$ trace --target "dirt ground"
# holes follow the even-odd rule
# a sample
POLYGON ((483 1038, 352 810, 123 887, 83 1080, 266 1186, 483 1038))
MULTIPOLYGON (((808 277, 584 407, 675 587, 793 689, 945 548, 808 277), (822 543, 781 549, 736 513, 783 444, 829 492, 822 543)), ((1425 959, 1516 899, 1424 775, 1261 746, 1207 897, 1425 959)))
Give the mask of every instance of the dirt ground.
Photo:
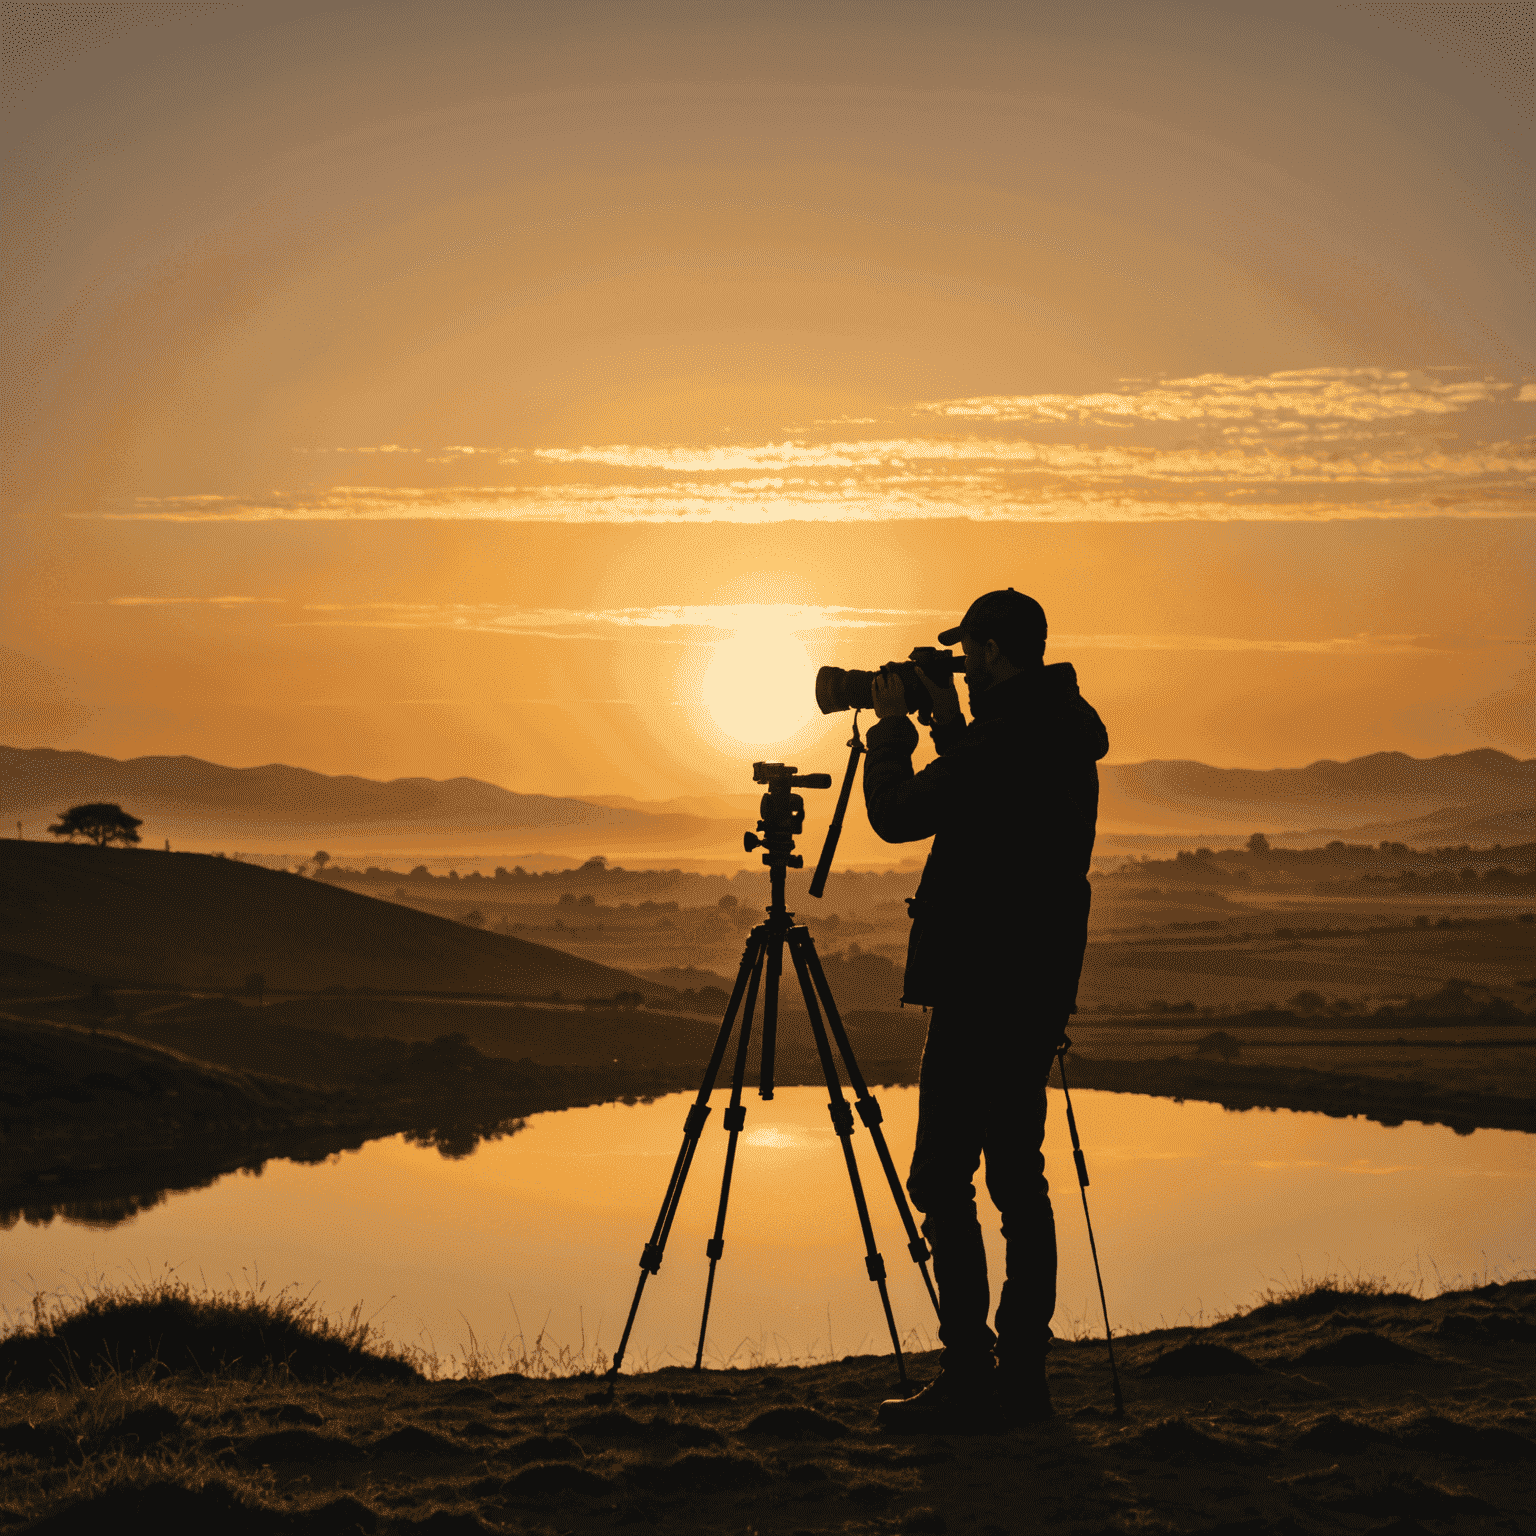
MULTIPOLYGON (((182 1375, 140 1385, 119 1375, 94 1388, 0 1392, 0 1528, 41 1534, 139 1527, 161 1531, 282 1532, 578 1533, 632 1525, 680 1531, 938 1533, 1010 1536, 1039 1530, 1086 1536, 1157 1532, 1226 1536, 1311 1533, 1536 1532, 1536 1280, 1424 1299, 1320 1289, 1277 1300, 1206 1329, 1170 1329, 1117 1341, 1126 1415, 1115 1416, 1104 1341, 1060 1342, 1049 1359, 1056 1418, 1017 1429, 898 1436, 881 1430, 874 1410, 897 1382, 891 1359, 864 1355, 813 1367, 623 1375, 609 1400, 601 1378, 299 1382, 182 1375)), ((933 1357, 914 1358, 913 1377, 932 1374, 933 1357)))

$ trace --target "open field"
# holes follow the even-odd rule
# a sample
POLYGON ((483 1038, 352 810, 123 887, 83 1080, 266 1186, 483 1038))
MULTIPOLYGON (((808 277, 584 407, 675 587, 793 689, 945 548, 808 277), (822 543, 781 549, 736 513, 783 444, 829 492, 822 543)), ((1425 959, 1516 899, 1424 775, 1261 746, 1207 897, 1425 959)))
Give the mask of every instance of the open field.
MULTIPOLYGON (((1099 900, 1079 996, 1081 1009, 1136 1008, 1153 1001, 1244 1009, 1311 989, 1361 1002, 1415 995, 1454 977, 1490 988, 1516 1002, 1536 997, 1536 988, 1521 985, 1536 975, 1536 925, 1518 921, 1529 906, 1521 903, 1375 902, 1369 905, 1312 897, 1301 902, 1227 903, 1213 919, 1211 909, 1169 901, 1144 907, 1099 900)), ((626 922, 627 913, 554 907, 518 909, 518 936, 678 985, 677 973, 691 967, 712 973, 697 982, 726 988, 740 958, 747 922, 725 923, 708 907, 626 922)), ((805 914, 839 999, 851 1007, 897 1007, 908 928, 904 905, 857 914, 805 914)))
MULTIPOLYGON (((378 993, 604 996, 638 986, 659 1000, 705 987, 727 988, 765 893, 761 875, 697 876, 674 870, 625 871, 596 861, 563 872, 434 878, 425 872, 331 870, 307 880, 213 858, 0 844, 0 877, 11 892, 16 951, 115 981, 228 988, 259 971, 270 994, 364 987, 378 993)), ((1079 1002, 1083 1010, 1134 1010, 1161 1003, 1243 1011, 1311 990, 1361 1007, 1432 990, 1455 977, 1527 1007, 1536 999, 1536 848, 1410 850, 1398 845, 1359 849, 1340 844, 1327 849, 1181 854, 1175 859, 1134 861, 1095 876, 1090 946, 1079 1002)), ((804 871, 790 879, 790 902, 813 933, 844 1009, 892 1009, 898 1002, 915 871, 837 875, 820 903, 806 896, 804 871)))
MULTIPOLYGON (((1469 982, 1528 1010, 1535 999, 1536 924, 1520 920, 1531 909, 1525 901, 1321 898, 1226 900, 1218 910, 1174 899, 1134 904, 1118 901, 1114 890, 1096 895, 1096 911, 1078 1000, 1082 1011, 1138 1011, 1160 1004, 1239 1012, 1283 1002, 1304 990, 1347 1000, 1358 1009, 1436 990, 1450 978, 1469 982)), ((728 990, 754 913, 722 919, 718 907, 683 908, 660 915, 553 905, 512 907, 507 918, 521 937, 618 967, 672 988, 728 990)), ((852 910, 804 913, 837 997, 846 1009, 898 1007, 908 927, 904 904, 894 901, 852 910)))
MULTIPOLYGON (((0 1344, 0 1519, 17 1532, 58 1533, 136 1527, 245 1533, 578 1532, 625 1526, 776 1532, 1188 1532, 1280 1536, 1455 1530, 1528 1531, 1536 1514, 1535 1282, 1523 1280, 1424 1299, 1363 1284, 1333 1284, 1274 1298, 1211 1327, 1161 1330, 1116 1341, 1126 1414, 1115 1416, 1103 1340, 1059 1341, 1048 1361, 1056 1417, 1042 1424, 899 1436, 881 1428, 874 1408, 897 1387, 890 1357, 850 1356, 835 1364, 623 1375, 610 1399, 588 1360, 551 1360, 536 1343, 515 1359, 482 1361, 472 1380, 431 1380, 430 1361, 376 1353, 357 1318, 333 1325, 289 1299, 199 1297, 172 1289, 53 1308, 0 1344), (588 1373, 549 1380, 549 1371, 586 1366, 588 1373)), ((933 1357, 915 1356, 914 1378, 932 1374, 933 1357)))
POLYGON ((1161 922, 1153 930, 1101 931, 1091 939, 1079 1001, 1082 1009, 1119 1008, 1159 1000, 1241 1010, 1313 990, 1363 1007, 1434 990, 1454 977, 1528 1007, 1536 991, 1524 983, 1536 977, 1536 925, 1520 919, 1529 907, 1511 905, 1500 911, 1484 902, 1459 908, 1374 904, 1371 909, 1317 898, 1225 914, 1223 924, 1194 931, 1161 922))
MULTIPOLYGON (((1084 1009, 1134 1009, 1157 1001, 1242 1010, 1312 989, 1361 1004, 1425 992, 1453 977, 1492 988, 1513 1002, 1535 998, 1536 938, 1536 847, 1415 851, 1393 844, 1372 848, 1338 846, 1325 849, 1277 850, 1259 857, 1242 851, 1128 862, 1095 874, 1089 951, 1079 1003, 1084 1009)), ((326 871, 325 880, 452 920, 498 931, 677 986, 727 986, 765 895, 763 878, 747 871, 731 876, 604 868, 600 863, 538 875, 502 868, 489 878, 475 871, 462 878, 381 869, 326 871), (691 969, 712 973, 691 983, 677 976, 691 969)), ((808 898, 804 871, 789 880, 790 905, 814 935, 840 1000, 849 1008, 895 1008, 909 925, 904 901, 918 886, 916 868, 879 873, 839 872, 821 901, 808 898)))

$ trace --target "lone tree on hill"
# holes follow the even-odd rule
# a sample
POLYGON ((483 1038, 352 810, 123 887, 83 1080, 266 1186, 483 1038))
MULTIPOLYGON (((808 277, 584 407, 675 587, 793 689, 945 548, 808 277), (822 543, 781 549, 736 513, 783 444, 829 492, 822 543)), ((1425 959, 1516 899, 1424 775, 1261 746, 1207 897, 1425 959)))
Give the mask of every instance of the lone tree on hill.
POLYGON ((137 829, 143 824, 142 819, 129 815, 119 805, 111 803, 90 803, 73 807, 61 814, 59 822, 47 828, 52 836, 69 838, 72 842, 77 836, 84 836, 101 848, 114 842, 137 844, 140 840, 137 829))
POLYGON ((1247 841, 1246 848, 1249 853, 1255 855, 1261 855, 1271 851, 1271 845, 1266 835, 1260 832, 1254 832, 1247 841))

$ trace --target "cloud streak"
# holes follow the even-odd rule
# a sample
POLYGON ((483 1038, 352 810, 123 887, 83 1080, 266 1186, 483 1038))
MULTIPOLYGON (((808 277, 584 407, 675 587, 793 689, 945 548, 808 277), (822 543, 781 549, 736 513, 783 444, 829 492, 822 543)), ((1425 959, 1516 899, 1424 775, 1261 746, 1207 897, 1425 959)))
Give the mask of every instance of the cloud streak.
POLYGON ((302 612, 324 616, 290 621, 285 627, 344 627, 445 628, 560 640, 610 640, 628 633, 631 639, 656 639, 662 630, 673 643, 686 631, 685 643, 755 632, 778 634, 885 627, 908 623, 917 618, 953 617, 945 610, 865 609, 834 605, 779 604, 669 605, 613 609, 524 608, 494 604, 380 602, 355 604, 306 604, 302 612))
POLYGON ((286 600, 278 597, 241 596, 186 597, 138 596, 130 595, 106 599, 106 605, 125 607, 156 607, 190 605, 226 608, 253 605, 282 604, 286 600))
POLYGON ((1432 370, 1394 370, 1364 368, 1292 370, 1257 376, 1214 374, 1160 381, 1141 390, 1070 395, 987 396, 928 402, 918 408, 934 415, 1005 422, 1082 422, 1132 419, 1149 422, 1227 421, 1286 416, 1364 423, 1418 415, 1450 415, 1476 404, 1504 399, 1515 386, 1492 380, 1436 380, 1432 370))
POLYGON ((1418 450, 1321 455, 1307 452, 1245 451, 1240 447, 1165 449, 992 441, 974 437, 961 440, 915 438, 821 445, 783 444, 703 448, 615 446, 536 450, 535 457, 546 462, 700 474, 744 472, 774 476, 800 469, 896 469, 933 462, 1039 470, 1071 478, 1138 480, 1190 484, 1247 481, 1332 485, 1355 482, 1392 483, 1423 479, 1498 476, 1532 471, 1536 458, 1530 450, 1506 443, 1463 454, 1418 450))
MULTIPOLYGON (((616 609, 527 608, 494 604, 380 602, 353 604, 304 604, 307 618, 285 621, 283 627, 344 627, 452 630, 561 641, 628 640, 672 644, 711 644, 726 637, 757 632, 773 635, 895 628, 927 630, 954 620, 950 610, 868 609, 833 605, 787 604, 665 605, 616 609)), ((1340 657, 1419 655, 1523 644, 1514 636, 1448 636, 1429 634, 1363 634, 1312 639, 1166 634, 1061 634, 1049 638, 1055 655, 1082 649, 1183 652, 1249 652, 1340 657)))
POLYGON ((1143 651, 1218 652, 1246 652, 1330 656, 1422 655, 1427 652, 1446 653, 1519 644, 1515 638, 1498 636, 1471 637, 1422 634, 1384 635, 1369 634, 1308 640, 1187 635, 1063 635, 1051 637, 1050 644, 1059 649, 1105 649, 1143 651))
POLYGON ((1167 521, 1313 521, 1345 518, 1520 517, 1536 512, 1536 443, 1526 409, 1536 390, 1505 381, 1444 376, 1452 370, 1313 369, 1254 376, 1208 374, 1109 393, 971 397, 907 408, 914 429, 859 438, 849 427, 875 424, 870 418, 829 418, 783 441, 732 443, 605 443, 508 449, 458 444, 430 451, 399 444, 309 452, 371 455, 343 483, 273 491, 146 496, 72 516, 157 522, 377 521, 488 521, 586 524, 860 522, 960 519, 988 522, 1167 521), (458 472, 477 483, 428 484, 458 472))
POLYGON ((532 485, 337 486, 249 495, 140 496, 131 505, 91 514, 108 520, 184 522, 232 521, 451 520, 546 521, 570 523, 848 521, 966 518, 983 521, 1308 520, 1344 517, 1519 516, 1536 507, 1536 439, 1477 445, 1454 452, 1432 442, 1385 448, 1368 443, 1327 453, 1301 446, 1138 447, 991 441, 971 436, 960 440, 913 438, 816 445, 790 443, 702 448, 622 446, 538 450, 546 464, 655 474, 656 479, 532 485))

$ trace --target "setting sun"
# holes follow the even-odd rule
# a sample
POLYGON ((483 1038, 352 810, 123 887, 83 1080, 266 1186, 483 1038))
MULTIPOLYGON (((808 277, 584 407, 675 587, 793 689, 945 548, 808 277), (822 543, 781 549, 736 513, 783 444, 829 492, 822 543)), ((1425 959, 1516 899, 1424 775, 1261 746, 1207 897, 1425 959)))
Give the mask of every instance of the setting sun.
POLYGON ((793 735, 805 725, 814 711, 813 668, 804 646, 793 633, 773 625, 760 623, 742 629, 717 646, 705 673, 702 688, 704 702, 716 727, 737 741, 753 744, 780 742, 793 735))

